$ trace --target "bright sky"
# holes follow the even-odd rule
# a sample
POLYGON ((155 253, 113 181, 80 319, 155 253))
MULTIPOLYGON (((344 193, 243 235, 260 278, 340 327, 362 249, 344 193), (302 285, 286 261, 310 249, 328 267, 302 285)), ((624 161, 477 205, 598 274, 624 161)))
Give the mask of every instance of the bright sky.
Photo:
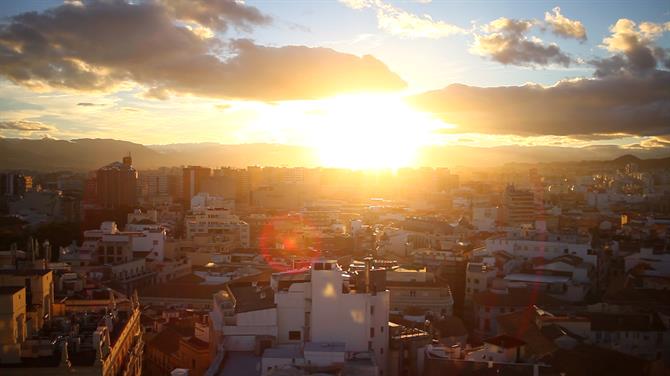
POLYGON ((317 148, 324 164, 363 167, 410 165, 418 148, 427 145, 456 144, 487 146, 510 144, 578 146, 612 144, 651 148, 670 148, 670 75, 670 2, 664 1, 424 1, 356 0, 210 2, 210 6, 180 8, 177 0, 135 1, 130 5, 25 0, 0 2, 0 131, 1 137, 112 138, 147 144, 194 142, 245 143, 264 142, 305 145, 317 148))

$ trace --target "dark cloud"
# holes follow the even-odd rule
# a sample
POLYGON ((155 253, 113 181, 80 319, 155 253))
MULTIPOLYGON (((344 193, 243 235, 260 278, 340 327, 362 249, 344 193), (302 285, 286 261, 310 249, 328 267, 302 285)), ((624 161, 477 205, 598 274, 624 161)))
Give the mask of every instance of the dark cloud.
POLYGON ((654 73, 659 65, 670 69, 670 62, 666 49, 656 46, 655 41, 662 33, 670 29, 670 23, 660 24, 645 22, 638 25, 633 21, 626 19, 620 19, 609 28, 612 34, 603 40, 603 46, 609 51, 613 53, 611 57, 594 59, 589 62, 596 68, 594 75, 598 77, 604 77, 616 75, 633 75, 638 76, 654 73))
POLYGON ((104 106, 104 104, 100 104, 89 102, 81 102, 77 103, 77 106, 87 107, 104 106))
POLYGON ((536 22, 528 20, 517 20, 505 18, 498 18, 487 25, 482 29, 487 33, 482 35, 476 35, 471 51, 480 55, 489 57, 493 60, 506 65, 533 66, 545 66, 553 64, 569 67, 572 59, 567 55, 555 44, 545 45, 540 39, 527 37, 526 34, 536 22))
MULTIPOLYGON (((121 1, 94 1, 79 5, 66 4, 41 13, 33 12, 21 14, 10 19, 9 23, 0 26, 0 74, 14 83, 33 88, 49 88, 88 91, 109 91, 124 83, 133 82, 147 88, 146 96, 161 99, 173 94, 190 94, 209 97, 269 100, 310 99, 347 92, 394 90, 404 87, 405 83, 381 62, 370 56, 359 57, 328 49, 291 46, 277 48, 260 46, 248 40, 228 41, 204 37, 192 28, 182 27, 175 23, 175 17, 187 17, 180 12, 183 2, 168 2, 170 6, 155 2, 131 4, 121 1)), ((255 19, 248 14, 231 11, 216 18, 237 26, 253 24, 255 19)), ((217 21, 194 16, 189 16, 202 25, 217 27, 217 21)), ((205 4, 227 3, 211 1, 205 4)))
POLYGON ((21 120, 8 120, 6 121, 0 121, 0 130, 25 131, 29 132, 36 131, 50 131, 55 129, 51 126, 37 121, 21 120))
POLYGON ((458 125, 452 133, 466 133, 473 132, 499 134, 530 135, 589 136, 620 134, 641 135, 649 136, 667 134, 670 121, 670 72, 656 71, 644 77, 626 76, 614 76, 601 79, 583 79, 562 81, 551 87, 535 85, 484 88, 461 85, 452 85, 440 90, 425 93, 408 99, 417 108, 434 113, 448 123, 458 125))

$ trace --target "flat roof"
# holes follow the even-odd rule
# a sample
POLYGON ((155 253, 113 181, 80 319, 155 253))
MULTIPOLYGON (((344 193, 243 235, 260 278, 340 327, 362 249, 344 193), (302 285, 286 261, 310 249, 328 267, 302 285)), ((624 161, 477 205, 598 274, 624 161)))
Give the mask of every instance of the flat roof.
POLYGON ((302 355, 298 346, 284 346, 280 347, 267 348, 263 353, 263 358, 302 358, 302 355))
POLYGON ((514 273, 507 275, 504 279, 508 281, 530 282, 539 283, 566 283, 570 281, 570 277, 566 276, 549 275, 535 274, 514 273))
POLYGON ((345 352, 345 343, 341 342, 307 342, 304 346, 304 352, 310 351, 319 352, 345 352))

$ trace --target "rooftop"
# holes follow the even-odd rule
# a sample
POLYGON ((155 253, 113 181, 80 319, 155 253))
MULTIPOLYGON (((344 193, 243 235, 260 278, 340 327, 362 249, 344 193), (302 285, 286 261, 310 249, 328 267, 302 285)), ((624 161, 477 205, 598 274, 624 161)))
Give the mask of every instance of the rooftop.
POLYGON ((0 295, 13 295, 20 291, 20 290, 24 288, 24 286, 0 286, 0 295))
POLYGON ((510 288, 505 292, 499 292, 485 291, 474 294, 474 299, 476 303, 482 306, 511 307, 529 307, 533 305, 546 306, 563 306, 568 303, 548 295, 534 288, 510 288))
POLYGON ((304 352, 310 351, 315 352, 345 352, 345 343, 339 342, 307 342, 304 346, 304 352))
POLYGON ((513 337, 509 335, 504 334, 493 337, 489 338, 483 340, 484 343, 490 344, 507 349, 514 348, 526 345, 526 342, 520 339, 513 337))

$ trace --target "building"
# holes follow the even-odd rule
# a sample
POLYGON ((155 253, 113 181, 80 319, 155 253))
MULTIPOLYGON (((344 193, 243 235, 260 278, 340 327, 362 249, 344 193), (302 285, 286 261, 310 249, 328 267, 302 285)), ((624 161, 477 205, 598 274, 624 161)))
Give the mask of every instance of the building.
POLYGON ((210 355, 207 320, 207 315, 195 314, 189 317, 175 317, 175 312, 178 316, 181 312, 163 311, 163 321, 167 321, 157 329, 157 333, 148 334, 143 375, 154 376, 167 375, 176 368, 188 369, 188 375, 199 376, 204 375, 210 364, 210 355))
POLYGON ((566 305, 566 303, 541 291, 531 289, 524 287, 507 287, 505 281, 494 281, 493 287, 486 291, 475 293, 473 297, 474 305, 474 313, 475 333, 485 336, 494 335, 498 331, 496 318, 500 315, 526 309, 535 305, 542 307, 561 307, 566 305))
POLYGON ((357 290, 335 261, 319 259, 313 261, 309 269, 277 273, 273 274, 269 285, 258 282, 250 282, 243 284, 230 284, 227 290, 215 296, 211 315, 213 336, 218 341, 215 347, 223 349, 228 353, 246 351, 261 356, 262 374, 276 368, 300 366, 304 369, 323 370, 343 369, 346 374, 363 374, 386 375, 389 340, 389 292, 370 289, 357 290))
POLYGON ((53 271, 42 269, 9 270, 0 270, 0 286, 6 286, 21 287, 25 288, 24 301, 26 317, 25 318, 27 324, 26 329, 26 334, 31 335, 36 334, 42 326, 51 316, 51 311, 54 300, 54 286, 53 271))
POLYGON ((408 269, 400 267, 385 272, 386 281, 385 286, 390 293, 390 307, 392 311, 408 312, 410 309, 412 315, 423 314, 430 312, 435 315, 442 315, 449 316, 453 314, 453 309, 454 301, 448 284, 444 281, 439 280, 433 273, 427 272, 425 268, 419 269, 408 269))
POLYGON ((24 175, 20 173, 0 173, 0 196, 19 196, 23 194, 28 190, 32 189, 32 177, 24 175))
POLYGON ((208 207, 196 210, 185 216, 184 221, 187 239, 193 239, 194 237, 203 235, 225 237, 237 243, 240 248, 250 248, 249 225, 231 213, 229 209, 223 208, 208 207))
POLYGON ((189 210, 192 197, 201 192, 205 181, 207 179, 211 176, 211 169, 209 168, 198 166, 188 166, 183 169, 182 174, 182 192, 185 208, 189 210))
POLYGON ((139 302, 135 294, 131 299, 122 298, 118 305, 115 296, 120 296, 111 290, 84 291, 83 284, 77 282, 76 273, 66 273, 59 277, 59 291, 74 300, 70 303, 59 297, 59 304, 54 304, 54 271, 41 269, 17 269, 0 271, 0 349, 0 375, 44 374, 49 375, 69 375, 74 373, 84 375, 141 375, 143 345, 139 302))
POLYGON ((20 361, 21 351, 21 347, 28 333, 26 321, 27 320, 26 305, 27 300, 26 293, 26 288, 22 286, 6 286, 4 285, 0 287, 0 324, 0 344, 2 344, 0 354, 0 364, 16 362, 20 361))
POLYGON ((122 162, 114 162, 97 170, 96 177, 97 190, 96 195, 98 202, 103 208, 108 209, 126 208, 131 209, 137 204, 137 195, 138 173, 132 165, 132 159, 129 155, 122 159, 122 162))
POLYGON ((536 207, 534 195, 531 191, 517 189, 513 186, 508 186, 505 190, 503 195, 502 222, 508 226, 517 226, 527 224, 533 224, 536 219, 536 207))
POLYGON ((466 285, 464 299, 464 303, 467 308, 467 316, 470 316, 473 301, 473 297, 476 293, 486 291, 491 287, 492 282, 495 278, 497 274, 496 268, 482 263, 468 262, 466 270, 466 285))

